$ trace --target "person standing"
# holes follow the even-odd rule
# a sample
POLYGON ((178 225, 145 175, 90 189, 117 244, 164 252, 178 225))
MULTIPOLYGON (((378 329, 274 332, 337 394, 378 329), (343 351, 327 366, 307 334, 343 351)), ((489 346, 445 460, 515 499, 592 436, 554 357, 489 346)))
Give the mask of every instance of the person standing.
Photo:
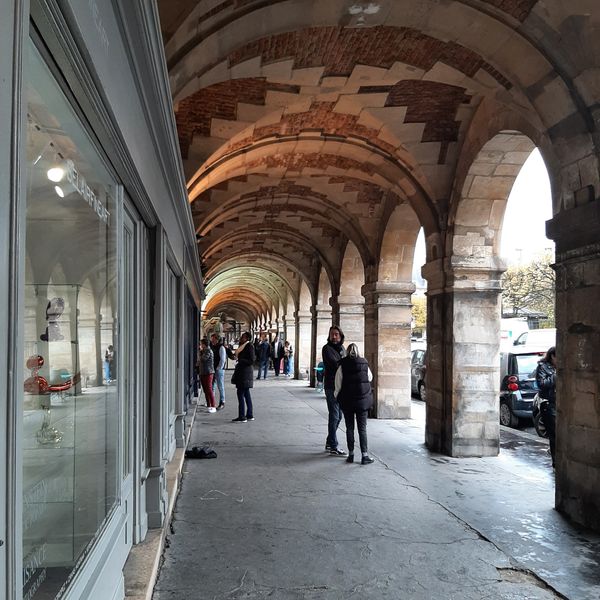
POLYGON ((292 368, 293 360, 293 349, 290 343, 286 339, 284 346, 284 377, 290 377, 292 368))
POLYGON ((548 435, 552 460, 552 467, 555 468, 555 441, 556 419, 556 348, 553 346, 548 349, 543 359, 539 361, 536 370, 536 380, 539 390, 539 395, 545 401, 540 403, 540 413, 548 435))
POLYGON ((322 357, 324 365, 324 388, 328 410, 328 435, 326 440, 325 451, 328 451, 331 455, 346 456, 345 452, 339 449, 337 437, 337 430, 342 417, 342 413, 339 403, 335 397, 335 377, 339 362, 345 355, 345 350, 343 345, 344 335, 341 329, 337 326, 332 326, 329 331, 327 342, 322 349, 322 357))
POLYGON ((215 391, 215 387, 217 387, 219 392, 219 403, 216 410, 224 409, 225 402, 224 377, 227 357, 225 348, 222 339, 218 334, 212 333, 210 338, 211 342, 210 348, 213 353, 215 374, 213 379, 212 390, 214 395, 215 391))
POLYGON ((360 356, 357 344, 349 344, 345 358, 341 358, 335 377, 335 387, 334 394, 340 405, 345 419, 348 453, 347 462, 354 463, 354 426, 355 418, 358 431, 360 448, 362 456, 361 465, 371 464, 375 460, 368 455, 367 430, 367 415, 374 402, 371 388, 372 374, 366 360, 360 356))
POLYGON ((214 374, 214 357, 207 338, 202 338, 200 345, 200 350, 198 360, 199 371, 202 388, 204 392, 208 408, 208 412, 212 413, 216 412, 215 401, 212 386, 214 374))
POLYGON ((281 366, 281 362, 284 356, 284 348, 282 343, 278 335, 274 339, 272 350, 273 362, 275 374, 278 378, 280 372, 281 366))
POLYGON ((261 340, 258 346, 258 351, 259 367, 257 376, 257 380, 261 378, 261 371, 263 374, 263 378, 266 379, 267 375, 267 371, 269 362, 270 352, 270 345, 264 332, 261 336, 261 340))
POLYGON ((104 372, 104 378, 106 383, 110 383, 112 379, 112 375, 114 358, 114 349, 113 345, 109 345, 106 350, 103 364, 104 372))
POLYGON ((252 400, 250 390, 253 386, 253 366, 255 358, 254 348, 251 342, 251 336, 249 332, 244 332, 240 339, 240 344, 235 351, 236 359, 237 360, 231 382, 236 385, 238 402, 238 417, 232 420, 232 422, 246 423, 248 421, 254 421, 252 400))

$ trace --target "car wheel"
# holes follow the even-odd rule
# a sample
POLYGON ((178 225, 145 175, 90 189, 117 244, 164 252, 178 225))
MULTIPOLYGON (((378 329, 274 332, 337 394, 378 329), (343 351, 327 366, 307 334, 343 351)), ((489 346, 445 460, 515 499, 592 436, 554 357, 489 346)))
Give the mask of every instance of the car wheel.
POLYGON ((518 419, 512 412, 509 406, 506 402, 500 402, 500 424, 504 426, 509 427, 516 428, 518 425, 518 419))
POLYGON ((548 434, 544 423, 539 412, 533 417, 533 422, 537 433, 539 437, 547 438, 548 434))
POLYGON ((426 388, 424 382, 420 382, 418 386, 418 391, 420 399, 424 402, 426 402, 426 397, 427 393, 426 392, 426 388))

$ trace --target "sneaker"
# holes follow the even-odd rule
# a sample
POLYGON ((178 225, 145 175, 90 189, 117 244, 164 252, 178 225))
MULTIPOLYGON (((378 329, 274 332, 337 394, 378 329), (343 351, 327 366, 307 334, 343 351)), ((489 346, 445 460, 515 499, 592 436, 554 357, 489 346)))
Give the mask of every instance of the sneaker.
POLYGON ((351 454, 346 458, 346 462, 349 463, 353 463, 354 461, 354 456, 355 455, 351 454))
POLYGON ((337 448, 333 448, 328 452, 332 455, 339 456, 346 456, 346 452, 337 448))
POLYGON ((225 408, 225 403, 223 403, 225 402, 221 403, 217 406, 217 410, 221 410, 225 408))
POLYGON ((369 456, 363 456, 361 460, 361 465, 372 464, 374 461, 374 459, 369 456))
POLYGON ((330 452, 332 448, 331 447, 329 444, 326 444, 325 447, 325 452, 330 452))
POLYGON ((247 421, 248 420, 244 417, 245 418, 237 417, 239 418, 232 419, 232 422, 246 423, 247 421))
POLYGON ((253 416, 249 416, 251 417, 247 417, 246 420, 249 421, 253 421, 255 420, 253 416))
POLYGON ((217 409, 214 407, 209 407, 208 410, 209 413, 216 413, 217 409))

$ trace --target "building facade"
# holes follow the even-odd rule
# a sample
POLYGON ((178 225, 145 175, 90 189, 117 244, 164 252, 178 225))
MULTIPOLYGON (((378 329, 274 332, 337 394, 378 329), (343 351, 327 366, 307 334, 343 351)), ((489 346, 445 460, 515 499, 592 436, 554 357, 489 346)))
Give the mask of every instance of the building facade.
POLYGON ((199 331, 199 309, 203 291, 196 245, 177 142, 158 19, 152 3, 32 1, 3 2, 0 6, 0 147, 1 276, 6 317, 0 327, 0 388, 0 432, 7 442, 0 451, 0 596, 7 599, 78 598, 105 600, 124 597, 123 566, 132 546, 144 539, 149 528, 163 526, 168 504, 165 470, 177 447, 184 445, 186 409, 194 392, 195 341, 199 331))

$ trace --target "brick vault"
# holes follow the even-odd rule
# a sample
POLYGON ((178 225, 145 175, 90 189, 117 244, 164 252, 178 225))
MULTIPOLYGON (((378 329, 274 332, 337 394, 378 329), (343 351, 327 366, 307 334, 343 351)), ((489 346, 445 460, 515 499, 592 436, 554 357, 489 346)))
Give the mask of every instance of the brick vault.
POLYGON ((410 417, 409 351, 413 253, 418 231, 424 228, 427 251, 428 354, 426 443, 432 450, 456 456, 486 456, 498 454, 498 365, 500 277, 505 267, 499 257, 499 238, 507 198, 520 167, 535 146, 542 152, 552 183, 554 217, 546 228, 556 243, 558 356, 557 506, 575 520, 600 530, 600 379, 599 375, 600 337, 600 194, 598 121, 600 116, 600 5, 594 0, 567 2, 560 0, 223 0, 158 0, 181 152, 206 280, 206 318, 225 314, 248 328, 279 330, 296 345, 296 375, 311 371, 332 322, 341 323, 349 340, 361 344, 375 373, 376 413, 381 419, 410 417))

